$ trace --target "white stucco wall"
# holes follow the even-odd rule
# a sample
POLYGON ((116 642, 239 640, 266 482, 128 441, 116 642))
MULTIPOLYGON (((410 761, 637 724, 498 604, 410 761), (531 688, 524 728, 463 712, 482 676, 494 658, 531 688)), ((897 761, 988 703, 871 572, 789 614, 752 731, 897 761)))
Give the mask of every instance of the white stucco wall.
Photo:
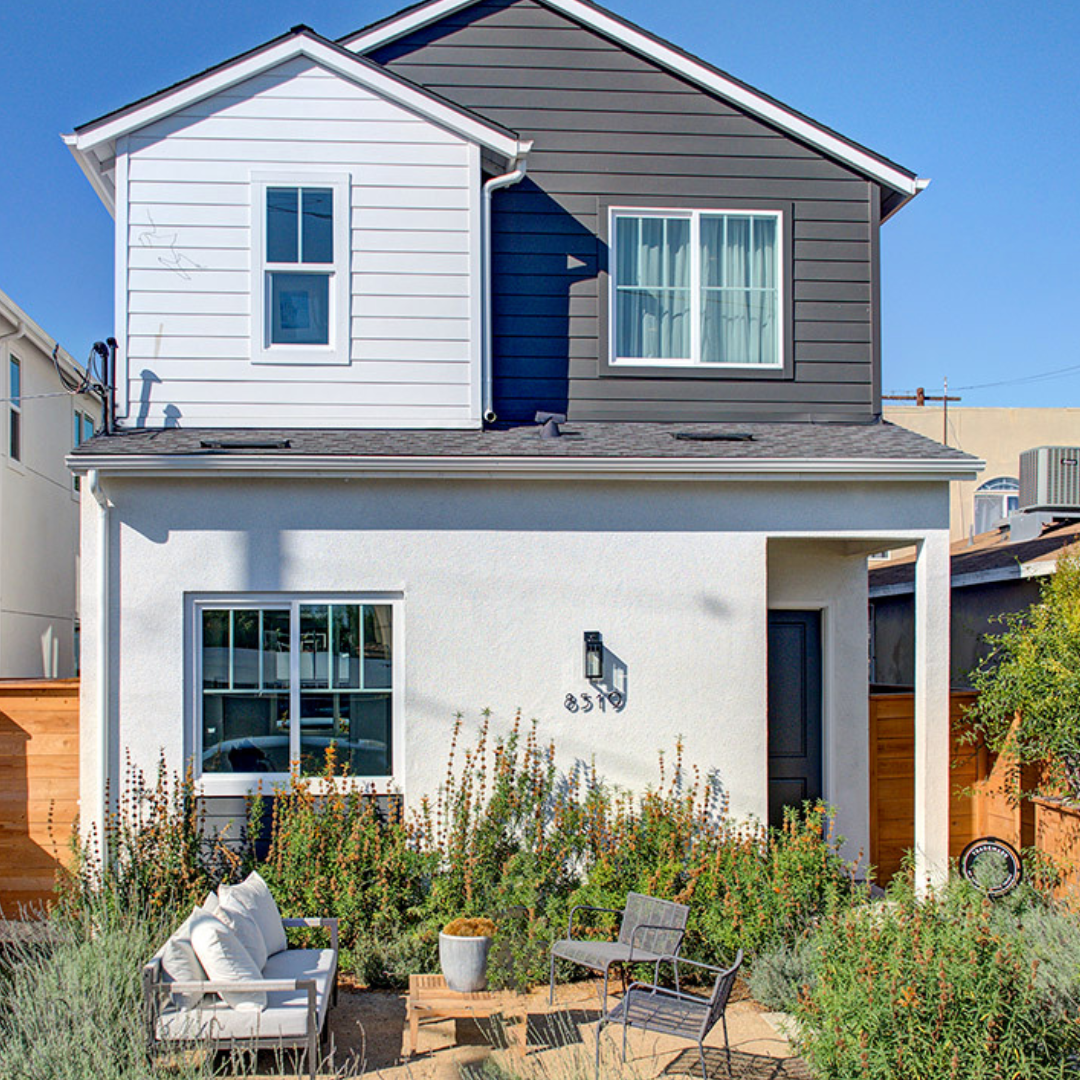
MULTIPOLYGON (((105 481, 113 507, 112 574, 114 580, 111 751, 114 772, 126 749, 144 768, 152 768, 162 748, 177 768, 190 751, 191 693, 185 690, 185 593, 377 591, 403 594, 403 750, 395 773, 410 801, 435 790, 442 777, 454 713, 493 709, 495 729, 506 729, 518 708, 556 742, 562 764, 595 758, 601 774, 638 789, 655 780, 657 753, 684 736, 688 761, 718 772, 736 814, 766 813, 766 635, 768 606, 826 606, 826 780, 829 798, 845 807, 844 829, 856 847, 865 842, 866 770, 866 572, 860 537, 911 539, 948 522, 945 484, 768 484, 359 481, 105 481), (582 674, 582 633, 595 628, 625 668, 626 705, 619 712, 568 713, 563 698, 591 689, 582 674)), ((84 717, 94 716, 97 510, 88 499, 84 515, 84 717)), ((83 725, 83 813, 98 800, 97 728, 83 725)))

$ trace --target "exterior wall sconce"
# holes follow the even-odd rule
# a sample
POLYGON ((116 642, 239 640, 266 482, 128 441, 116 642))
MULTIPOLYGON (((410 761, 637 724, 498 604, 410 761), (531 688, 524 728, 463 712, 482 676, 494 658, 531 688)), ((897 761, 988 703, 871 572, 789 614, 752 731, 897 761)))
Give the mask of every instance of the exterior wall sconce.
POLYGON ((603 678, 603 648, 601 632, 587 630, 584 634, 584 673, 587 680, 595 682, 603 678))

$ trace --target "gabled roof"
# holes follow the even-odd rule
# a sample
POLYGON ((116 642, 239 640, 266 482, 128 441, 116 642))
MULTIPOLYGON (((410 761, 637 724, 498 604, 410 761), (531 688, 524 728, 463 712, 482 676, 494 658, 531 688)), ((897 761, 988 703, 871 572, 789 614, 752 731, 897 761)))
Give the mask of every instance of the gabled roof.
MULTIPOLYGON (((590 0, 535 0, 712 93, 896 192, 898 197, 889 202, 885 216, 891 215, 930 183, 909 170, 843 136, 721 70, 624 19, 590 0)), ((482 0, 425 0, 339 39, 340 43, 352 50, 367 53, 473 5, 482 0)))
POLYGON ((150 95, 77 127, 73 134, 62 136, 105 204, 113 211, 112 173, 117 139, 205 98, 295 58, 304 57, 508 159, 524 157, 531 145, 503 126, 414 83, 301 25, 285 34, 150 95))

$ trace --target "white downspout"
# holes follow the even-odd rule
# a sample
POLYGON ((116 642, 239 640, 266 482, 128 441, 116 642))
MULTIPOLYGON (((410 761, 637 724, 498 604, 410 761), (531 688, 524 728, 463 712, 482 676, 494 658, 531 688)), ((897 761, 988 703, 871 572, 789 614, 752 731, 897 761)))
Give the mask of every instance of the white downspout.
POLYGON ((109 573, 110 561, 109 542, 110 520, 108 500, 101 486, 98 469, 90 469, 87 477, 89 490, 100 507, 97 550, 98 568, 96 679, 96 716, 98 727, 100 840, 102 863, 106 863, 108 856, 106 826, 109 810, 108 788, 109 784, 109 627, 109 573))
MULTIPOLYGON (((498 419, 493 409, 493 336, 492 313, 491 201, 493 192, 516 184, 525 176, 527 167, 524 154, 512 160, 512 171, 491 178, 483 185, 482 240, 482 254, 483 264, 481 277, 483 297, 482 312, 483 326, 482 343, 482 418, 484 423, 491 423, 498 419)), ((531 144, 525 147, 526 154, 531 144)))
POLYGON ((11 341, 17 340, 24 336, 27 328, 24 320, 19 319, 15 329, 0 336, 0 343, 5 343, 11 341))

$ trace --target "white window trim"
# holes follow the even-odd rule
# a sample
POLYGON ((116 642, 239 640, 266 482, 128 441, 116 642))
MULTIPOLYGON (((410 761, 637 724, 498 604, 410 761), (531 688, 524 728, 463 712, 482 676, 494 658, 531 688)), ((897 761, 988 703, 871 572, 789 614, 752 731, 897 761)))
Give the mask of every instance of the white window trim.
POLYGON ((785 270, 784 266, 785 238, 785 214, 782 210, 719 206, 710 208, 610 206, 608 223, 609 261, 608 318, 608 363, 618 367, 639 367, 689 368, 696 370, 713 370, 780 371, 784 369, 785 348, 785 270), (727 215, 738 216, 772 217, 777 220, 776 252, 777 310, 777 361, 771 364, 716 362, 703 362, 700 358, 701 321, 700 258, 700 222, 702 215, 713 216, 727 215), (691 322, 691 357, 686 359, 619 357, 616 350, 617 336, 616 303, 618 289, 617 284, 616 220, 622 216, 643 217, 680 217, 690 220, 691 276, 690 280, 691 322))
MULTIPOLYGON (((316 604, 378 604, 390 606, 392 611, 391 646, 392 650, 391 687, 391 750, 392 775, 350 777, 336 787, 374 788, 379 793, 404 790, 405 761, 404 716, 404 650, 403 595, 400 591, 322 592, 198 594, 187 597, 189 620, 189 662, 185 665, 191 680, 188 698, 188 740, 196 783, 200 793, 209 796, 240 796, 254 794, 258 789, 265 795, 271 795, 275 786, 288 786, 290 773, 203 773, 201 766, 203 756, 202 733, 202 612, 206 609, 222 610, 260 608, 290 610, 290 627, 299 628, 299 606, 316 604)), ((298 716, 293 697, 300 693, 300 651, 293 648, 290 652, 290 717, 298 716)), ((290 722, 290 758, 295 762, 299 757, 300 726, 290 722)), ((322 791, 325 786, 319 777, 306 777, 306 781, 315 792, 322 791)))
POLYGON ((351 235, 351 178, 349 173, 274 172, 250 174, 251 194, 251 322, 252 362, 265 364, 344 365, 350 363, 351 235), (266 264, 265 252, 266 189, 275 186, 332 188, 333 194, 333 231, 334 261, 330 270, 319 264, 266 264), (330 342, 326 345, 270 345, 268 291, 270 269, 299 273, 330 274, 330 342))

